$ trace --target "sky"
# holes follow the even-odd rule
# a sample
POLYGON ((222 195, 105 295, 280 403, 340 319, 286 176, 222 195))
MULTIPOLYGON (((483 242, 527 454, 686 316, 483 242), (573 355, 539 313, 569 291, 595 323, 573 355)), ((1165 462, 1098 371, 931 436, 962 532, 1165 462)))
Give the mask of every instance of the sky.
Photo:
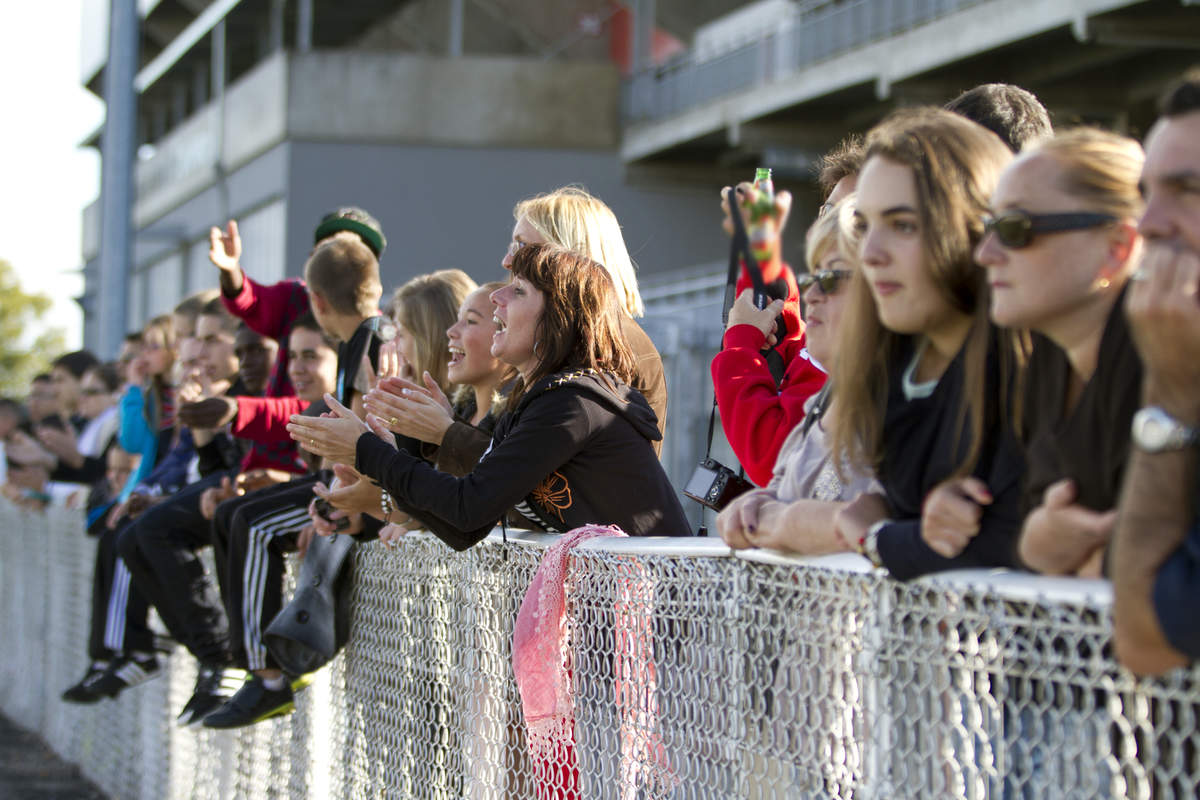
POLYGON ((0 257, 14 265, 23 289, 49 295, 56 303, 43 322, 65 329, 69 348, 81 346, 82 313, 72 298, 82 294, 81 210, 99 195, 99 152, 78 146, 104 120, 103 102, 80 85, 81 0, 41 0, 27 3, 4 2, 0 15, 0 105, 4 110, 0 124, 0 257))

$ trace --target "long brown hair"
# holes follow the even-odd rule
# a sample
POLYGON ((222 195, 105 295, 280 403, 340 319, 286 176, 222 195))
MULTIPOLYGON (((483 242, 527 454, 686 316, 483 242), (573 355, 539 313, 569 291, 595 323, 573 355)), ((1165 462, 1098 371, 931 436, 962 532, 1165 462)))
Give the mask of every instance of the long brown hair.
MULTIPOLYGON (((985 273, 974 264, 972 251, 982 236, 982 220, 999 173, 1012 155, 999 138, 979 125, 939 108, 919 108, 897 111, 869 132, 866 143, 867 161, 876 156, 911 168, 914 177, 926 268, 948 305, 972 319, 966 342, 963 401, 959 411, 959 431, 965 422, 970 438, 968 453, 955 471, 959 476, 971 472, 982 448, 989 325, 985 273)), ((839 411, 831 430, 831 452, 856 468, 877 468, 883 457, 883 421, 887 398, 889 367, 898 356, 906 337, 882 326, 867 280, 859 269, 852 278, 840 328, 832 379, 837 387, 839 411)))
POLYGON ((526 387, 546 376, 567 369, 593 369, 614 374, 622 381, 629 382, 634 372, 635 360, 620 330, 621 308, 609 273, 600 264, 581 254, 555 245, 527 245, 516 253, 512 265, 512 274, 525 280, 543 294, 544 306, 535 331, 535 347, 538 364, 526 381, 519 380, 510 403, 514 406, 526 387))

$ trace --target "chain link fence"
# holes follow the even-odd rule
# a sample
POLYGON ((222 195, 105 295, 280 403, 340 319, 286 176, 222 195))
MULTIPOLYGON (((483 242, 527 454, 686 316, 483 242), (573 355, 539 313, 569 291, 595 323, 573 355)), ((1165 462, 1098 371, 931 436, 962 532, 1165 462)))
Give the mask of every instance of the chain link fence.
POLYGON ((351 642, 299 697, 295 714, 231 733, 174 727, 174 717, 190 694, 196 666, 181 648, 169 658, 164 676, 93 707, 68 706, 57 695, 82 674, 93 552, 77 513, 28 514, 5 507, 0 509, 1 709, 20 724, 38 732, 113 798, 661 798, 1193 798, 1200 795, 1199 671, 1179 670, 1160 680, 1139 680, 1112 661, 1108 584, 985 572, 953 573, 904 585, 872 571, 855 555, 796 560, 762 552, 732 554, 717 540, 598 539, 576 548, 568 569, 564 663, 571 680, 575 736, 551 757, 531 758, 511 663, 512 627, 527 586, 554 535, 495 536, 459 555, 428 535, 414 534, 392 550, 376 544, 358 547, 351 642))

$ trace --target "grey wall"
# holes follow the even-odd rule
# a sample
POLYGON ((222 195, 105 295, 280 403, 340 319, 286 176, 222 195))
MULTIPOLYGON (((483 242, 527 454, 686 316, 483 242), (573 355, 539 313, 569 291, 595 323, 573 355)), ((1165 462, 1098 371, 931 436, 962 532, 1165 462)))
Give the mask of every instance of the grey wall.
POLYGON ((288 207, 288 272, 296 275, 311 246, 311 231, 322 214, 340 205, 359 205, 380 219, 390 244, 382 262, 385 287, 392 288, 409 277, 438 268, 461 267, 480 282, 503 277, 499 264, 510 237, 513 205, 520 199, 570 183, 581 183, 611 206, 622 224, 628 248, 644 275, 721 258, 727 245, 717 223, 716 186, 645 188, 625 185, 616 153, 572 150, 490 149, 292 142, 290 148, 288 207))

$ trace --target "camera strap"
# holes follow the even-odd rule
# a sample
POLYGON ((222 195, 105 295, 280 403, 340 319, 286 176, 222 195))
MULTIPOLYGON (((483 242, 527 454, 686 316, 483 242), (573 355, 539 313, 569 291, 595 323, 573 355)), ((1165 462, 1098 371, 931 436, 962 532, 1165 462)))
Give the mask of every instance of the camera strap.
POLYGON ((734 228, 732 239, 722 315, 722 326, 728 325, 728 313, 735 299, 737 278, 743 263, 753 285, 754 303, 757 308, 764 308, 768 303, 767 291, 760 266, 750 250, 748 234, 740 212, 741 208, 735 189, 727 188, 725 194, 734 228))
MULTIPOLYGON (((741 213, 741 208, 735 189, 731 187, 725 190, 725 196, 733 223, 734 231, 731 244, 721 319, 723 331, 728 324, 728 315, 736 296, 736 286, 741 267, 744 264, 753 285, 755 304, 760 309, 767 305, 767 293, 760 266, 750 250, 748 234, 741 213)), ((714 395, 707 432, 705 456, 706 461, 710 456, 718 407, 714 386, 714 395)), ((739 469, 739 474, 744 474, 744 470, 739 469)))

